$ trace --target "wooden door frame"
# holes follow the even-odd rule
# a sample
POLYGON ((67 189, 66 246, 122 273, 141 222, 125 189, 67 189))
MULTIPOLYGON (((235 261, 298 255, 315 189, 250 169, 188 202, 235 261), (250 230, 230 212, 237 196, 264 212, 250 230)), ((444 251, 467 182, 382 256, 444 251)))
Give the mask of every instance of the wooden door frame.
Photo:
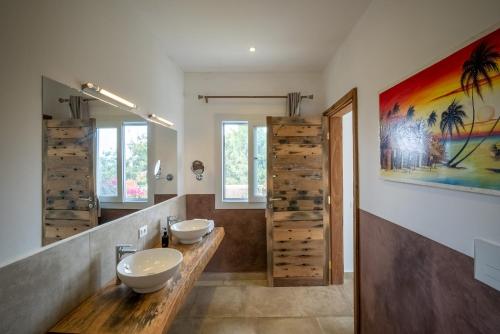
MULTIPOLYGON (((334 134, 330 130, 330 119, 333 117, 341 117, 349 111, 345 110, 347 106, 351 105, 352 119, 353 151, 353 216, 354 270, 354 325, 355 333, 359 333, 361 320, 360 317, 360 269, 359 218, 359 162, 358 139, 358 115, 357 92, 357 88, 353 88, 330 107, 323 113, 324 121, 328 126, 328 136, 331 142, 334 134)), ((334 225, 339 223, 330 218, 330 231, 334 231, 334 225)), ((331 184, 331 176, 330 174, 327 191, 330 194, 331 184)), ((331 168, 330 149, 328 152, 329 169, 331 168)), ((330 275, 333 271, 333 267, 337 264, 333 263, 330 275)), ((343 273, 343 261, 341 264, 343 273)), ((342 227, 343 222, 340 222, 342 227)), ((329 245, 332 245, 331 240, 329 245)), ((329 149, 331 147, 329 142, 329 149)))

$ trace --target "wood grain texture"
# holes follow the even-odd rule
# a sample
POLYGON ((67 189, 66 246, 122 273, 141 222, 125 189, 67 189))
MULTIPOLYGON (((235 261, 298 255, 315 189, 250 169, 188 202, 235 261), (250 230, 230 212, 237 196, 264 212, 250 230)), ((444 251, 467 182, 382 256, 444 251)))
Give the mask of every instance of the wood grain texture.
POLYGON ((342 120, 342 116, 338 117, 329 117, 330 131, 330 147, 329 151, 330 161, 330 187, 331 201, 330 205, 331 237, 331 283, 336 284, 343 284, 344 272, 343 258, 344 260, 343 244, 343 156, 342 120))
POLYGON ((272 125, 272 133, 276 136, 297 136, 301 137, 305 136, 308 137, 313 136, 317 136, 321 135, 321 125, 320 124, 316 125, 272 125))
POLYGON ((313 283, 326 284, 328 275, 325 235, 326 231, 324 217, 325 204, 324 181, 324 142, 325 134, 322 119, 286 118, 267 117, 268 133, 268 162, 267 175, 268 201, 266 213, 267 221, 268 265, 268 280, 270 285, 274 285, 274 280, 285 278, 290 280, 280 281, 281 285, 287 284, 294 285, 298 282, 303 283, 311 279, 313 283))
POLYGON ((81 120, 76 119, 68 120, 58 120, 52 119, 43 121, 43 149, 42 154, 43 204, 43 238, 42 243, 45 245, 82 232, 97 225, 97 208, 88 206, 91 202, 94 206, 95 193, 93 160, 95 132, 95 119, 81 120))
POLYGON ((175 279, 166 287, 156 292, 149 294, 137 294, 123 284, 117 286, 113 281, 95 295, 89 298, 55 325, 48 333, 166 333, 174 318, 196 281, 222 241, 224 234, 224 228, 215 228, 213 232, 200 243, 192 245, 184 245, 176 244, 171 247, 182 251, 184 258, 180 270, 175 279))

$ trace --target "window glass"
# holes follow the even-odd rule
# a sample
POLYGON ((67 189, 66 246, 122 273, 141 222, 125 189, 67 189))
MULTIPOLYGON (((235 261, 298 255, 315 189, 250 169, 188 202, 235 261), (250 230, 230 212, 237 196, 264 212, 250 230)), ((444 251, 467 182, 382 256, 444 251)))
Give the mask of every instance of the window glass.
POLYGON ((117 145, 117 128, 98 128, 97 159, 97 192, 98 196, 109 197, 114 197, 118 196, 118 176, 117 145))
POLYGON ((125 201, 147 201, 147 163, 148 159, 147 148, 147 125, 143 124, 124 124, 124 144, 123 148, 124 158, 124 188, 125 192, 124 197, 125 201))
POLYGON ((223 200, 248 200, 248 122, 223 122, 222 137, 223 135, 223 200))
POLYGON ((267 151, 266 147, 267 137, 267 127, 263 126, 258 126, 254 128, 254 148, 253 146, 254 154, 253 160, 254 164, 254 196, 259 197, 266 197, 267 159, 267 151))

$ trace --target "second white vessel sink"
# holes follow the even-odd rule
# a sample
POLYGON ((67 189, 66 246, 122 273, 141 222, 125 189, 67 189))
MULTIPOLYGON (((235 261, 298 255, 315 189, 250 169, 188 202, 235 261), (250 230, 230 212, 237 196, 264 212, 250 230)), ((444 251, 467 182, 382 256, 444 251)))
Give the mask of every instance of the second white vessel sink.
POLYGON ((202 237, 213 229, 213 221, 205 219, 193 219, 176 223, 171 226, 171 231, 174 236, 178 238, 181 243, 186 244, 193 244, 202 240, 202 237))
POLYGON ((156 291, 164 287, 169 279, 173 277, 177 272, 183 260, 183 254, 176 249, 166 248, 156 248, 152 249, 144 250, 128 256, 121 260, 117 266, 117 274, 121 281, 138 293, 148 293, 156 291))

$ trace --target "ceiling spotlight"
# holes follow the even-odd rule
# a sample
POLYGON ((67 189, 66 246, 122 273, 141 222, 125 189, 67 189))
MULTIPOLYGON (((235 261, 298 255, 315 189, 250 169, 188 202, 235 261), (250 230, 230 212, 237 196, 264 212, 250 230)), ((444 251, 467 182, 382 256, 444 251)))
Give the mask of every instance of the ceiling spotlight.
POLYGON ((256 48, 255 47, 251 47, 250 46, 249 51, 253 53, 256 52, 256 48))

